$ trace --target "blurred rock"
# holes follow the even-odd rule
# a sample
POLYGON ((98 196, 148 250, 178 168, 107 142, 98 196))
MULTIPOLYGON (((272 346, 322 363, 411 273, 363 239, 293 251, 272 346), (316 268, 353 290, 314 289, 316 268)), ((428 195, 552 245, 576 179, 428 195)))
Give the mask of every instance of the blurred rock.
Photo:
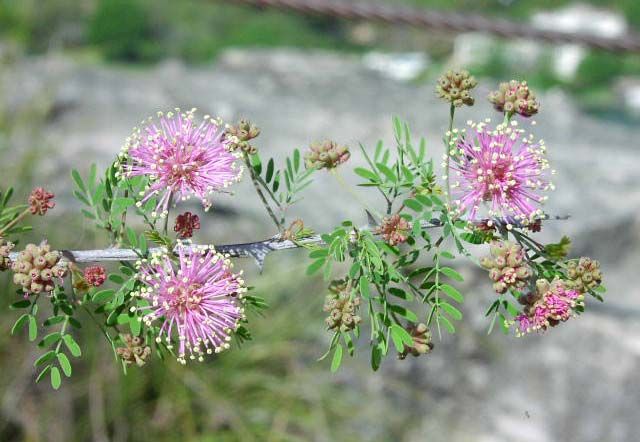
POLYGON ((414 80, 420 76, 428 66, 429 62, 428 58, 426 54, 417 52, 411 53, 385 53, 373 51, 366 54, 363 58, 363 64, 368 68, 381 74, 389 78, 400 81, 407 81, 414 80))

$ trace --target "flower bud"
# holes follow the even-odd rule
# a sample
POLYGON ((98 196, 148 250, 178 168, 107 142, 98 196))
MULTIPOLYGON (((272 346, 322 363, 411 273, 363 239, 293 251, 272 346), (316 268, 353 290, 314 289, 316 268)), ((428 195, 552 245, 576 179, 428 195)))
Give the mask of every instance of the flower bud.
POLYGON ((39 246, 32 244, 28 244, 25 248, 18 256, 16 260, 12 265, 12 269, 14 273, 13 282, 22 286, 25 293, 36 293, 51 292, 54 288, 53 279, 56 278, 62 279, 66 274, 66 266, 59 262, 61 256, 58 252, 52 251, 50 247, 46 242, 42 242, 39 246))
POLYGON ((472 106, 474 103, 474 99, 471 95, 471 90, 477 86, 477 82, 475 78, 468 73, 465 69, 461 71, 449 71, 439 78, 436 87, 436 92, 439 98, 451 103, 456 107, 464 105, 472 106))
POLYGON ((305 155, 305 164, 307 168, 315 168, 320 169, 325 168, 329 170, 335 168, 341 164, 345 163, 350 157, 350 153, 348 147, 339 145, 333 141, 328 140, 321 143, 313 143, 305 155))
POLYGON ((45 215, 48 210, 54 208, 56 204, 52 201, 50 201, 54 198, 54 194, 48 192, 41 187, 33 189, 28 199, 29 207, 32 214, 41 216, 45 215))
POLYGON ((520 82, 513 80, 509 82, 500 83, 498 90, 491 92, 489 96, 489 100, 494 106, 496 110, 509 114, 516 113, 524 117, 529 117, 537 113, 539 109, 539 105, 535 96, 530 90, 525 81, 520 82))

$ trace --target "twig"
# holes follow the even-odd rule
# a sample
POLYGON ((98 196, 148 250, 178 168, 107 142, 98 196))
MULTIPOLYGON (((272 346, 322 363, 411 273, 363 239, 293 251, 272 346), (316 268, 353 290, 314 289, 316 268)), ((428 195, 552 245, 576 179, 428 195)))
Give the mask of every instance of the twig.
MULTIPOLYGON (((271 238, 262 241, 234 244, 226 244, 214 246, 217 251, 234 258, 253 258, 262 271, 264 260, 269 253, 276 251, 300 248, 324 244, 320 235, 315 235, 302 239, 294 241, 280 239, 279 234, 271 238)), ((93 262, 136 261, 141 258, 136 249, 108 248, 107 249, 85 250, 60 250, 65 261, 82 263, 93 262)), ((444 226, 437 218, 429 221, 422 221, 421 228, 425 229, 440 228, 444 226)), ((566 220, 569 216, 555 216, 545 218, 549 220, 566 220)), ((10 260, 16 260, 20 252, 14 252, 10 254, 10 260)), ((369 230, 376 226, 365 226, 359 230, 369 230)), ((151 248, 149 252, 160 251, 160 248, 151 248)), ((189 249, 196 249, 199 245, 190 245, 189 249)), ((517 223, 513 223, 514 227, 520 227, 517 223)), ((476 224, 487 222, 484 220, 476 224)))
POLYGON ((283 227, 273 211, 264 194, 262 190, 258 181, 257 175, 251 164, 248 154, 245 152, 243 155, 244 161, 249 171, 252 181, 255 190, 262 202, 269 215, 277 227, 278 231, 282 231, 283 227))

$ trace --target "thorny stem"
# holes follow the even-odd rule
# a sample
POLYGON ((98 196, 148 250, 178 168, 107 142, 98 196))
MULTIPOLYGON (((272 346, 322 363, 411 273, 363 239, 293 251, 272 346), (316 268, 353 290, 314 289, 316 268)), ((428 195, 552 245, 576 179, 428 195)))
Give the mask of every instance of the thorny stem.
POLYGON ((257 176, 250 162, 248 154, 245 152, 243 156, 244 161, 249 171, 252 181, 254 188, 260 199, 264 207, 272 220, 280 233, 283 229, 282 225, 273 211, 266 198, 262 190, 257 176))
POLYGON ((173 197, 173 193, 171 191, 169 194, 169 202, 167 206, 167 212, 165 215, 163 230, 164 235, 166 236, 168 235, 168 231, 169 213, 171 209, 171 205, 173 197))
MULTIPOLYGON (((116 247, 119 247, 121 244, 125 233, 125 229, 127 214, 127 210, 124 210, 124 211, 121 216, 121 224, 116 240, 116 247)), ((127 188, 124 193, 124 198, 127 198, 129 195, 129 191, 127 188)))
MULTIPOLYGON (((282 240, 278 235, 266 240, 237 244, 226 244, 214 246, 218 252, 219 252, 235 258, 250 257, 255 257, 256 251, 265 255, 273 251, 284 250, 309 246, 313 244, 322 244, 323 242, 320 235, 314 235, 297 241, 282 240)), ((128 249, 111 248, 107 249, 70 251, 72 250, 60 250, 63 254, 66 260, 72 260, 75 262, 82 262, 135 261, 141 258, 139 254, 136 250, 128 249)), ((421 221, 421 229, 429 229, 442 228, 446 225, 437 220, 432 221, 421 221)), ((17 259, 19 252, 12 252, 9 258, 13 260, 17 259)), ((565 220, 568 218, 560 216, 558 217, 550 217, 549 220, 565 220)), ((444 238, 442 237, 434 244, 434 248, 438 246, 443 242, 444 238)), ((367 230, 371 228, 366 226, 361 230, 367 230)), ((157 249, 149 249, 151 253, 157 249)), ((197 247, 196 244, 191 247, 197 247)))
POLYGON ((30 213, 30 210, 31 209, 27 208, 11 221, 0 230, 0 236, 1 238, 3 234, 8 231, 17 224, 23 219, 30 213))

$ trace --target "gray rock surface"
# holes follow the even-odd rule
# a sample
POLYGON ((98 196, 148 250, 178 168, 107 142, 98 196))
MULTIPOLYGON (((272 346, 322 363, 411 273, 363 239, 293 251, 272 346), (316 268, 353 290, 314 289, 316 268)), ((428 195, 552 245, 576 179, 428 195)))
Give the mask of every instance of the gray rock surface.
MULTIPOLYGON (((454 338, 447 337, 430 359, 387 365, 382 374, 364 375, 347 371, 345 375, 371 400, 371 416, 363 416, 363 439, 376 440, 375 420, 384 415, 384 407, 399 405, 413 416, 406 441, 441 441, 629 442, 638 440, 640 425, 637 415, 640 402, 640 304, 639 243, 640 171, 639 128, 595 119, 581 113, 560 90, 541 95, 543 110, 532 130, 546 140, 557 175, 557 191, 550 197, 549 212, 572 215, 571 221, 552 223, 542 237, 549 241, 564 232, 575 237, 575 254, 590 253, 602 261, 609 290, 606 303, 543 336, 523 339, 483 334, 487 324, 481 313, 491 301, 492 293, 487 281, 471 269, 464 270, 474 285, 469 287, 465 312, 468 325, 454 338), (386 381, 391 376, 402 379, 402 389, 386 381)), ((229 121, 246 115, 263 129, 258 144, 264 155, 281 159, 294 147, 303 148, 313 141, 330 138, 353 146, 353 163, 363 162, 356 148, 360 141, 371 150, 379 138, 392 144, 391 116, 406 118, 416 135, 424 135, 435 158, 442 156, 441 137, 447 123, 447 106, 436 99, 431 83, 415 85, 391 80, 365 68, 358 56, 281 51, 227 51, 215 65, 193 68, 174 61, 143 69, 86 65, 61 57, 27 59, 6 67, 0 77, 0 107, 10 119, 38 111, 43 124, 36 135, 25 129, 12 134, 10 154, 4 156, 5 161, 35 140, 57 153, 42 172, 60 196, 69 191, 68 171, 72 165, 83 170, 92 162, 106 166, 136 122, 162 109, 195 107, 229 121)), ((226 224, 224 214, 212 219, 211 239, 217 242, 247 241, 272 232, 247 182, 237 186, 235 197, 222 196, 217 206, 233 213, 233 228, 226 224)), ((345 203, 349 198, 328 175, 322 175, 295 212, 318 230, 328 229, 347 216, 366 222, 361 207, 345 203)), ((479 87, 476 107, 461 110, 458 121, 498 116, 483 99, 489 87, 479 87)), ((375 195, 362 191, 364 200, 379 205, 375 195)), ((357 182, 345 168, 346 180, 357 182)))

